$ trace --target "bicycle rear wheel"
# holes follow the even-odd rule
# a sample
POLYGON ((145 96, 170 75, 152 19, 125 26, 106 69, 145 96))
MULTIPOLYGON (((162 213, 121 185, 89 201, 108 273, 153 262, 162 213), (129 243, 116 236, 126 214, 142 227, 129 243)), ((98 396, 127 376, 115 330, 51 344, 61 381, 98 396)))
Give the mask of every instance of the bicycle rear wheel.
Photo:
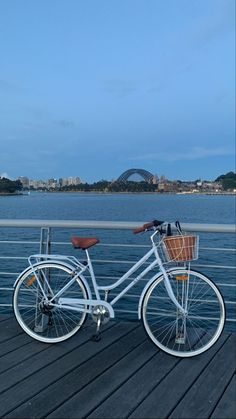
MULTIPOLYGON (((58 298, 53 299, 61 288, 63 288, 75 275, 73 269, 58 263, 50 262, 35 264, 34 269, 30 268, 20 276, 16 285, 13 296, 13 308, 16 319, 25 332, 33 338, 46 343, 56 343, 67 339, 74 335, 81 327, 86 319, 86 306, 82 307, 83 311, 74 311, 61 307, 52 305, 58 303, 58 298), (51 300, 53 304, 47 304, 47 298, 51 300)), ((77 277, 63 293, 62 298, 88 298, 87 290, 82 280, 77 277)))
POLYGON ((189 357, 197 355, 209 349, 217 340, 220 336, 224 327, 225 317, 225 308, 223 299, 219 290, 211 280, 202 274, 193 270, 177 269, 171 271, 168 275, 173 291, 178 302, 187 309, 187 315, 183 315, 176 307, 169 297, 166 290, 163 275, 159 276, 150 286, 147 290, 143 298, 141 311, 144 327, 148 335, 151 339, 159 348, 172 355, 182 357, 189 357))

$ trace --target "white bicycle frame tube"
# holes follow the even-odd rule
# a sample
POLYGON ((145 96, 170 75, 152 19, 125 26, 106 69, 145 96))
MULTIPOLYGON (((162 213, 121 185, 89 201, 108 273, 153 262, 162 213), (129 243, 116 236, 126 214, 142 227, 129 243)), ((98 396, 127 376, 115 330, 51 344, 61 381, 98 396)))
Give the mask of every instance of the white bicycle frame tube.
POLYGON ((105 286, 98 286, 96 280, 92 266, 92 263, 88 252, 86 249, 86 253, 88 262, 88 269, 89 269, 96 297, 99 296, 99 300, 100 298, 99 290, 108 291, 117 288, 121 284, 127 279, 143 265, 154 253, 155 255, 155 260, 145 269, 132 281, 110 302, 111 307, 131 288, 150 271, 156 266, 158 265, 161 273, 163 274, 165 287, 168 295, 171 300, 181 313, 187 313, 187 310, 181 306, 175 297, 166 271, 161 260, 155 243, 154 238, 157 233, 157 230, 151 235, 152 248, 136 263, 125 273, 122 277, 112 284, 105 286))

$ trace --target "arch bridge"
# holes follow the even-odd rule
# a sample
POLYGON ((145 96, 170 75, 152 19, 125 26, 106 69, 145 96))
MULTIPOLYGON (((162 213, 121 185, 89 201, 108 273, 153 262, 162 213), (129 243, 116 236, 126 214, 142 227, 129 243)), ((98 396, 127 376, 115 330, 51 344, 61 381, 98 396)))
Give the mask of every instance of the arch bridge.
POLYGON ((154 175, 147 171, 143 169, 129 169, 121 174, 117 180, 117 181, 124 182, 128 180, 132 175, 137 174, 141 176, 145 181, 151 183, 152 179, 153 179, 154 175))

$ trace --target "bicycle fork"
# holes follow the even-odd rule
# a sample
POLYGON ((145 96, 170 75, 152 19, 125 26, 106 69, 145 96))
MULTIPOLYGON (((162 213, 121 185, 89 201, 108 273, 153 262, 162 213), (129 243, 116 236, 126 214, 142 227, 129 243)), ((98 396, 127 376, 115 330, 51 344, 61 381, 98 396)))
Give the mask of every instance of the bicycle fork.
POLYGON ((181 274, 179 279, 177 276, 175 279, 177 282, 177 298, 175 297, 172 288, 167 274, 167 281, 164 281, 167 292, 169 296, 172 301, 176 306, 176 328, 175 344, 185 344, 187 335, 186 323, 187 313, 188 291, 189 281, 188 275, 183 277, 181 274), (178 285, 181 284, 181 286, 178 285))
POLYGON ((158 253, 155 248, 155 254, 160 270, 163 275, 164 279, 164 283, 166 291, 170 299, 176 307, 176 332, 175 343, 180 344, 185 344, 186 338, 186 319, 187 315, 188 287, 188 274, 186 278, 182 287, 182 291, 180 299, 180 303, 174 294, 170 281, 168 274, 164 268, 161 260, 158 253))

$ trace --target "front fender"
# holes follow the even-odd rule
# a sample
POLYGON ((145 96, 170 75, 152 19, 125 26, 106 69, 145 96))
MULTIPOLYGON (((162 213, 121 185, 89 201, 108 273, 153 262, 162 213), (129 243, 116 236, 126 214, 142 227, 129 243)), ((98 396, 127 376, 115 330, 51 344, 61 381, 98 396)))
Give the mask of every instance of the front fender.
POLYGON ((145 295, 147 290, 152 283, 158 278, 163 275, 160 271, 159 273, 152 277, 147 283, 142 292, 139 300, 138 311, 138 318, 141 319, 141 310, 143 299, 145 295))

